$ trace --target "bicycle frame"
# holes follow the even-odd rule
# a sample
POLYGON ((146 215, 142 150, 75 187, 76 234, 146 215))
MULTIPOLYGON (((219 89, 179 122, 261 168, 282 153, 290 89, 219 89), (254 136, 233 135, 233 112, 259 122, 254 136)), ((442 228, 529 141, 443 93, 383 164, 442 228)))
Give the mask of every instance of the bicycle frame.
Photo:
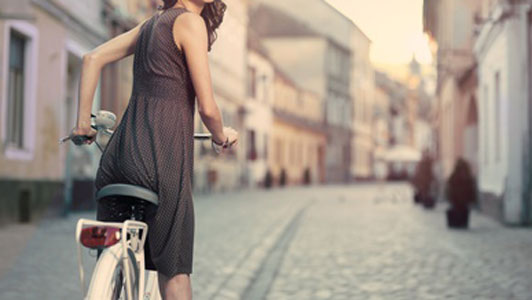
MULTIPOLYGON (((87 295, 85 284, 84 273, 82 261, 82 247, 80 239, 81 231, 84 226, 102 226, 113 227, 121 229, 121 237, 120 242, 104 250, 101 255, 100 258, 110 252, 115 254, 120 257, 122 262, 126 280, 125 288, 128 299, 132 299, 133 291, 133 287, 130 281, 130 273, 134 270, 130 270, 128 262, 131 258, 128 253, 128 249, 132 250, 136 260, 133 265, 139 265, 138 290, 139 298, 144 296, 144 273, 145 269, 144 262, 144 245, 146 238, 148 227, 146 223, 134 220, 127 220, 123 223, 117 222, 104 222, 81 218, 78 221, 76 229, 76 237, 78 257, 78 262, 80 279, 83 297, 87 295), (144 230, 141 237, 139 238, 140 229, 144 230), (131 237, 127 240, 127 232, 131 237)), ((96 273, 97 269, 93 271, 96 273)))

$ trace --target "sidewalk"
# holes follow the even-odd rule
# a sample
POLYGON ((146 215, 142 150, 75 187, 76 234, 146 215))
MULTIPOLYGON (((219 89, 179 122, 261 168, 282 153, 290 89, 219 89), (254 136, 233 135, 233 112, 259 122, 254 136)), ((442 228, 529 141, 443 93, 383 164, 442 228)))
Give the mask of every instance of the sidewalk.
POLYGON ((10 224, 0 228, 0 249, 0 281, 4 277, 5 273, 13 266, 17 257, 25 248, 37 229, 38 223, 34 222, 35 223, 21 224, 10 224))

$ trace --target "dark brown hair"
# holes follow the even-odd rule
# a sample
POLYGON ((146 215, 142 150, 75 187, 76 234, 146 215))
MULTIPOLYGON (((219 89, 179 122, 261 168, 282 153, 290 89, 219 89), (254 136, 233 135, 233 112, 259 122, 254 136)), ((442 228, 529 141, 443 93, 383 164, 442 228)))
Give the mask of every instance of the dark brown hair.
MULTIPOLYGON (((205 22, 207 28, 208 34, 208 51, 210 51, 213 44, 217 37, 216 29, 219 27, 223 20, 224 15, 226 8, 226 4, 221 0, 215 0, 211 3, 205 3, 201 15, 205 22)), ((158 10, 162 10, 170 8, 174 6, 179 0, 163 0, 164 5, 158 6, 158 10)))

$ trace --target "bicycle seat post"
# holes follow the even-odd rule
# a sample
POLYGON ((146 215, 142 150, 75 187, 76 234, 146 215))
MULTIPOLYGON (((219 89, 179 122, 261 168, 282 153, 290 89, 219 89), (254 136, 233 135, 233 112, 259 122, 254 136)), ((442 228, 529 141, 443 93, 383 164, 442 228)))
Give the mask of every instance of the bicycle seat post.
POLYGON ((136 215, 137 211, 136 209, 136 205, 134 204, 132 204, 132 207, 131 220, 137 220, 136 215))

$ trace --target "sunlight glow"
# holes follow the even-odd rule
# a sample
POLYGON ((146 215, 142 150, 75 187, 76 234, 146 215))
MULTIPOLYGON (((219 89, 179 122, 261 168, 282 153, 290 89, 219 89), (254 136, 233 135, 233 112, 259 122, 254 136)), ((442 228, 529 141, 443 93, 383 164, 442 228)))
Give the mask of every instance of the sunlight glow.
POLYGON ((372 62, 379 64, 405 64, 411 61, 413 54, 421 64, 431 64, 432 58, 428 43, 428 37, 423 33, 422 24, 423 0, 325 0, 352 20, 372 40, 371 57, 372 62))

